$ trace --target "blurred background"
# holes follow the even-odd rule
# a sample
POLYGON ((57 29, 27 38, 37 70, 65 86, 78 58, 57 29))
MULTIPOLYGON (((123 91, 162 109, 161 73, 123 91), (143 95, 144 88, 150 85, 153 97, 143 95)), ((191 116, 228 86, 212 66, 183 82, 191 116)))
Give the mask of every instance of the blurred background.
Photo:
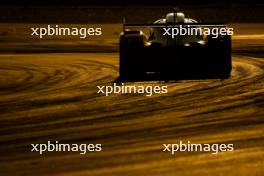
POLYGON ((40 1, 32 0, 23 0, 15 3, 15 0, 1 2, 0 11, 0 22, 41 23, 121 23, 124 15, 130 21, 142 22, 153 21, 165 14, 165 13, 170 12, 172 7, 178 7, 191 17, 194 17, 203 21, 209 22, 212 21, 237 22, 263 22, 264 18, 263 8, 264 10, 264 3, 256 0, 244 2, 233 0, 229 1, 225 0, 224 1, 216 0, 217 1, 202 0, 198 1, 192 0, 183 1, 183 0, 176 1, 166 0, 162 1, 152 0, 131 0, 122 2, 115 0, 110 1, 106 0, 44 0, 40 1))

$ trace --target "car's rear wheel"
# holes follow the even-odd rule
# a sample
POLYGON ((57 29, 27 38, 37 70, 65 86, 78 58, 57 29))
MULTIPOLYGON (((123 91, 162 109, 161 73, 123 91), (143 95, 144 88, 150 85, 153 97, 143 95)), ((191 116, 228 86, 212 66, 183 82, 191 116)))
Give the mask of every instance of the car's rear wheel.
POLYGON ((232 69, 232 62, 231 55, 232 57, 231 44, 231 36, 227 35, 223 36, 220 36, 216 38, 214 38, 211 36, 208 38, 209 54, 214 61, 214 68, 213 68, 216 73, 215 74, 219 75, 220 78, 225 79, 230 77, 232 69))
POLYGON ((120 66, 119 68, 120 78, 125 80, 128 79, 135 79, 141 77, 144 72, 142 68, 141 67, 142 63, 141 65, 140 61, 143 56, 144 44, 145 36, 139 31, 128 31, 130 32, 126 32, 120 36, 120 48, 119 54, 120 52, 120 66))

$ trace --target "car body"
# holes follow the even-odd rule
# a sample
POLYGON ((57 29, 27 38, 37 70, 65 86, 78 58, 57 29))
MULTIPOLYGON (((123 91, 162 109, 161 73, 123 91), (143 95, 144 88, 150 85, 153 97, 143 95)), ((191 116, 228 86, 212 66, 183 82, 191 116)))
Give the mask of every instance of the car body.
POLYGON ((232 68, 231 53, 231 35, 204 35, 203 31, 206 27, 225 28, 226 24, 221 23, 215 24, 211 24, 199 23, 195 20, 191 18, 186 18, 182 12, 175 12, 171 13, 167 13, 166 18, 157 19, 153 24, 124 24, 124 29, 120 36, 120 79, 135 79, 146 78, 151 76, 158 77, 162 79, 187 79, 220 78, 222 79, 230 77, 232 68), (186 29, 199 30, 200 33, 180 35, 164 35, 167 29, 169 31, 178 30, 185 27, 186 29), (150 29, 149 35, 145 34, 142 30, 137 29, 148 28, 150 29))

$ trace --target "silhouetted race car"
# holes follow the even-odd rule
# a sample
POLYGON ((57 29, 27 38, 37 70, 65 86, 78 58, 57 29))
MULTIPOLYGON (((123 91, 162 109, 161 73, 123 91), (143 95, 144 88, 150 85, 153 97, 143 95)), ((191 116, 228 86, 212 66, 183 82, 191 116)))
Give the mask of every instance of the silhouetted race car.
POLYGON ((125 80, 130 79, 138 79, 145 78, 151 75, 153 76, 157 76, 163 79, 201 79, 218 78, 222 79, 230 77, 232 67, 231 54, 231 39, 232 31, 230 31, 226 24, 221 23, 215 24, 211 24, 199 23, 195 20, 190 18, 185 18, 185 14, 175 11, 172 13, 168 13, 165 18, 160 19, 151 24, 123 24, 123 31, 120 36, 120 78, 125 80), (147 28, 150 31, 148 35, 144 34, 147 28))

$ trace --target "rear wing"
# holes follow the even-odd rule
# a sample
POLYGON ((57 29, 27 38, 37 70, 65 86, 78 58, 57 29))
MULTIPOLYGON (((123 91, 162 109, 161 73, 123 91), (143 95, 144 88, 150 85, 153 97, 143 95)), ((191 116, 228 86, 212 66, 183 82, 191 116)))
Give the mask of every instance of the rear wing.
POLYGON ((154 23, 150 24, 146 23, 144 24, 140 23, 136 24, 125 23, 125 20, 123 20, 123 34, 130 33, 134 31, 139 31, 138 29, 142 30, 143 32, 145 28, 150 28, 151 30, 149 36, 151 38, 152 38, 154 34, 152 30, 154 28, 162 28, 164 31, 163 35, 167 35, 171 37, 172 39, 177 40, 176 36, 182 31, 182 28, 186 28, 184 36, 185 35, 187 30, 187 35, 194 36, 192 35, 199 36, 210 35, 215 36, 212 38, 217 38, 218 36, 233 35, 233 29, 230 30, 227 24, 228 23, 154 23), (138 28, 136 29, 138 30, 128 30, 133 28, 138 28), (201 28, 200 30, 193 30, 191 29, 195 29, 196 27, 196 29, 201 28), (174 29, 176 28, 180 29, 178 30, 174 29), (192 30, 193 31, 195 32, 193 34, 192 30), (191 32, 191 34, 188 33, 191 32), (226 30, 221 30, 224 29, 226 30))
POLYGON ((140 23, 142 24, 123 23, 123 30, 131 28, 170 28, 183 26, 188 27, 206 27, 210 28, 215 27, 219 28, 221 27, 225 28, 228 27, 226 23, 183 23, 167 24, 156 24, 154 23, 150 24, 144 23, 146 24, 140 23))
POLYGON ((126 23, 126 20, 124 16, 123 21, 123 31, 130 28, 159 28, 166 27, 164 28, 177 27, 183 26, 192 27, 206 27, 210 28, 215 27, 221 28, 219 27, 228 28, 227 23, 220 22, 214 23, 169 23, 165 24, 151 23, 126 23))

